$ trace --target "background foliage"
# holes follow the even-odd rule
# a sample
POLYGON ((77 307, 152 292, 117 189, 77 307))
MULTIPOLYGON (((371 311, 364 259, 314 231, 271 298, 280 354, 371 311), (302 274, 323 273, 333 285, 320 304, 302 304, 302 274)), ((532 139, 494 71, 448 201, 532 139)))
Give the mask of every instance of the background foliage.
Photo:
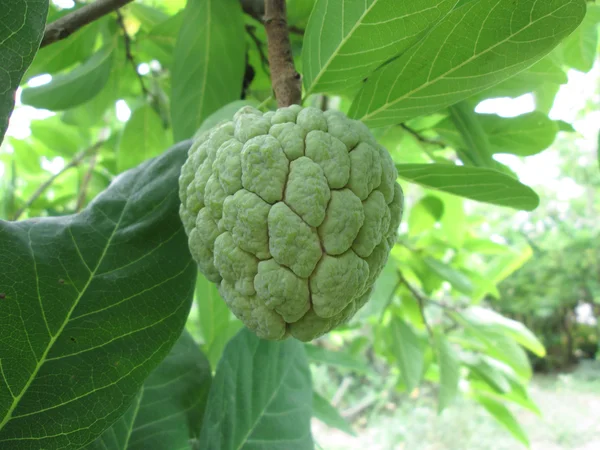
POLYGON ((515 407, 541 413, 527 390, 534 368, 558 368, 596 354, 598 333, 594 320, 579 320, 583 307, 595 319, 600 299, 597 200, 593 195, 600 183, 597 162, 576 153, 578 134, 572 124, 549 116, 556 95, 570 71, 591 72, 597 55, 600 5, 582 0, 481 0, 367 1, 288 0, 288 18, 294 62, 303 79, 303 104, 338 109, 364 121, 394 158, 407 199, 399 237, 371 300, 348 325, 311 344, 262 342, 245 330, 225 306, 214 285, 195 273, 177 214, 176 178, 193 134, 227 118, 244 103, 274 109, 260 2, 229 0, 139 0, 34 53, 48 24, 90 2, 16 0, 0 18, 0 133, 4 135, 16 94, 16 105, 0 150, 0 418, 0 445, 17 449, 52 448, 129 449, 150 448, 312 448, 311 416, 351 435, 408 398, 434 394, 440 413, 466 398, 477 403, 521 443, 528 444, 527 433, 515 417, 515 407), (554 144, 559 150, 561 167, 585 194, 559 209, 550 200, 557 192, 527 186, 505 161, 538 155, 554 144), (514 117, 480 113, 483 100, 532 94, 532 110, 514 117))

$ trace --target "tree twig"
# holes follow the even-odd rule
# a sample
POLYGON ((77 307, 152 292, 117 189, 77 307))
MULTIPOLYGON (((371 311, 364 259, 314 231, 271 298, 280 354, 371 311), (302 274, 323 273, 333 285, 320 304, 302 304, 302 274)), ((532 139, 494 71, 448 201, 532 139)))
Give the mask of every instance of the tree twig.
POLYGON ((66 38, 84 26, 118 9, 133 1, 134 0, 97 0, 94 2, 86 5, 74 11, 47 25, 44 34, 40 47, 41 48, 66 38))
POLYGON ((265 16, 264 20, 268 43, 269 64, 271 69, 271 76, 273 89, 279 107, 285 107, 294 104, 300 104, 301 100, 301 78, 299 74, 295 69, 288 31, 286 15, 286 4, 285 0, 265 0, 265 16))
POLYGON ((144 95, 148 98, 152 98, 153 96, 147 88, 143 76, 139 72, 137 63, 135 59, 131 50, 131 37, 127 31, 124 23, 122 14, 116 9, 117 23, 122 31, 124 43, 126 59, 130 62, 137 77, 140 83, 141 89, 144 95))
POLYGON ((97 153, 93 153, 90 159, 89 166, 87 171, 82 182, 76 204, 75 212, 78 212, 84 207, 87 196, 87 190, 93 174, 95 167, 97 159, 97 153))
POLYGON ((246 25, 246 31, 253 41, 259 53, 261 64, 265 73, 270 74, 268 58, 264 51, 264 44, 258 37, 255 32, 256 28, 251 25, 246 25))
POLYGON ((96 153, 104 143, 106 141, 99 141, 87 149, 82 151, 77 154, 58 172, 50 177, 41 185, 38 188, 30 197, 21 208, 15 212, 13 219, 15 221, 47 190, 54 182, 59 177, 70 169, 77 166, 88 156, 96 153))
POLYGON ((431 139, 429 139, 425 137, 417 131, 413 129, 407 125, 403 123, 400 126, 419 141, 423 143, 435 145, 441 148, 445 148, 448 146, 443 142, 431 139))

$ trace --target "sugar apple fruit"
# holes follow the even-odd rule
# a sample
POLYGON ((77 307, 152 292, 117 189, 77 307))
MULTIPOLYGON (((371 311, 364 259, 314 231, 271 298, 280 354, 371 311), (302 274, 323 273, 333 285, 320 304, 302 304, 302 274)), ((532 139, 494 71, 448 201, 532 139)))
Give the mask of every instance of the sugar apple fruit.
POLYGON ((195 137, 179 179, 181 205, 180 215, 186 231, 192 256, 207 279, 217 284, 220 294, 234 314, 262 339, 277 340, 292 336, 302 341, 310 341, 349 320, 367 301, 394 243, 403 208, 403 192, 396 181, 397 173, 389 153, 378 144, 365 125, 334 110, 323 112, 315 108, 295 105, 264 114, 247 105, 236 112, 232 121, 224 122, 195 137))

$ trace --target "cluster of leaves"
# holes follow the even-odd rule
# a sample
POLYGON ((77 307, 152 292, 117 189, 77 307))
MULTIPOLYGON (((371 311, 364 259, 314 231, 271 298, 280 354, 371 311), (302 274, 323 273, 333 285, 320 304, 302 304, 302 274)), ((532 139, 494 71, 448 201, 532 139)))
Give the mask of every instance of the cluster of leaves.
POLYGON ((193 133, 231 115, 242 103, 274 107, 259 3, 233 0, 137 1, 36 52, 46 24, 85 6, 85 2, 63 10, 43 0, 16 0, 0 20, 0 60, 7 75, 0 75, 0 135, 4 135, 16 92, 19 101, 13 119, 46 110, 46 118, 32 120, 26 137, 11 129, 0 151, 2 182, 0 213, 4 219, 37 218, 0 225, 0 445, 16 449, 53 448, 132 449, 151 448, 312 448, 311 415, 349 431, 349 426, 323 395, 313 392, 308 364, 341 366, 352 371, 364 366, 359 356, 366 347, 391 370, 391 388, 412 391, 423 381, 439 384, 440 411, 462 391, 475 399, 525 444, 528 439, 506 405, 513 403, 536 411, 525 387, 532 372, 523 347, 541 356, 545 349, 526 327, 477 304, 498 293, 496 285, 526 261, 530 248, 508 248, 477 236, 477 220, 466 213, 464 199, 528 211, 538 207, 539 196, 492 156, 504 152, 526 157, 546 149, 568 125, 548 118, 547 112, 568 68, 589 71, 596 55, 599 7, 580 0, 424 0, 420 2, 289 0, 288 11, 293 56, 303 78, 304 104, 337 108, 366 123, 392 155, 408 195, 404 227, 372 300, 352 323, 332 336, 353 351, 327 351, 328 340, 305 346, 293 341, 268 344, 249 334, 231 315, 212 284, 196 275, 177 213, 176 185, 179 169, 193 133), (535 93, 536 111, 511 119, 475 113, 476 104, 487 98, 535 93), (201 343, 201 352, 184 330, 185 325, 201 343), (118 114, 125 104, 132 113, 127 119, 118 114))

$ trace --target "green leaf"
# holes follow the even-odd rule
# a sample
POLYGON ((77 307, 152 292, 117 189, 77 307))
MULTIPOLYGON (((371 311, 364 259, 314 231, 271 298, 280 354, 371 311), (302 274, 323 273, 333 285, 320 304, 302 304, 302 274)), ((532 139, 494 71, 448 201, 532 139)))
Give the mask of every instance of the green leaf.
POLYGON ((78 151, 82 150, 89 145, 88 141, 81 135, 81 129, 66 125, 56 115, 45 119, 32 121, 30 126, 33 139, 48 149, 50 154, 46 153, 46 156, 52 156, 52 153, 66 157, 73 157, 78 151))
POLYGON ((434 336, 435 347, 437 354, 438 362, 440 369, 440 387, 438 397, 438 411, 440 412, 453 403, 458 393, 460 377, 460 364, 458 358, 451 345, 443 334, 437 332, 434 336))
POLYGON ((146 160, 156 156, 165 151, 170 143, 161 119, 151 105, 145 104, 134 111, 126 124, 118 146, 117 155, 117 168, 119 172, 132 168, 146 160))
POLYGON ((316 392, 313 392, 313 397, 312 401, 313 409, 313 416, 330 427, 340 430, 352 436, 356 436, 356 434, 349 423, 343 418, 335 407, 326 399, 316 392))
POLYGON ((398 318, 393 318, 388 330, 388 346, 395 357, 398 363, 407 391, 412 392, 419 384, 421 380, 423 371, 424 355, 423 349, 419 338, 410 326, 398 318))
POLYGON ((281 449, 309 450, 313 448, 310 426, 312 411, 312 389, 309 369, 303 345, 294 339, 276 342, 261 340, 244 327, 228 344, 217 368, 209 396, 201 434, 199 448, 220 450, 281 449))
POLYGON ((96 96, 106 84, 110 75, 113 59, 114 44, 110 43, 102 48, 81 65, 68 72, 57 75, 47 84, 41 86, 25 88, 22 93, 21 99, 24 104, 36 107, 55 111, 68 109, 84 103, 96 96))
POLYGON ((144 4, 134 2, 128 6, 128 11, 136 18, 140 21, 141 28, 145 30, 149 30, 169 19, 171 17, 161 10, 144 4))
MULTIPOLYGON (((528 113, 510 118, 505 118, 492 114, 473 114, 473 123, 477 123, 484 133, 491 153, 506 153, 521 156, 528 156, 536 154, 551 146, 555 139, 558 129, 556 122, 549 119, 547 115, 539 111, 528 113)), ((436 129, 443 137, 448 138, 455 142, 465 135, 449 120, 444 120, 436 125, 436 129)))
POLYGON ((164 66, 170 68, 172 67, 174 50, 184 17, 184 12, 181 11, 153 28, 145 35, 140 36, 139 40, 136 40, 138 49, 155 58, 164 66))
POLYGON ((186 236, 179 218, 178 177, 190 144, 187 140, 156 159, 123 174, 87 208, 77 215, 37 219, 14 223, 0 221, 0 283, 3 295, 0 313, 0 448, 23 449, 56 448, 72 449, 81 448, 95 439, 127 410, 148 375, 168 353, 183 329, 191 303, 196 269, 188 249, 186 236))
POLYGON ((544 346, 539 340, 525 325, 521 323, 503 316, 490 309, 472 306, 461 313, 461 317, 471 325, 476 327, 481 330, 488 330, 509 336, 526 348, 538 356, 543 357, 546 353, 544 346))
POLYGON ((511 387, 510 384, 504 374, 492 365, 484 358, 480 358, 474 362, 466 362, 465 365, 469 367, 474 377, 481 380, 491 387, 497 392, 503 394, 510 391, 511 387))
POLYGON ((409 50, 370 77, 350 108, 350 115, 373 127, 399 123, 413 117, 431 113, 469 97, 504 80, 529 67, 548 53, 565 37, 575 29, 585 15, 585 2, 581 0, 546 0, 542 2, 535 0, 482 0, 470 2, 454 10, 430 30, 425 37, 409 50))
POLYGON ((417 2, 401 2, 394 0, 352 0, 343 2, 324 0, 318 0, 314 8, 305 31, 302 64, 304 71, 304 84, 307 94, 318 92, 337 92, 341 89, 358 83, 376 69, 381 64, 404 51, 415 43, 421 34, 446 15, 456 4, 458 0, 421 0, 417 2))
POLYGON ((0 112, 0 145, 2 142, 8 125, 8 121, 14 107, 16 91, 25 72, 33 60, 42 38, 48 11, 48 0, 12 0, 8 2, 3 2, 3 10, 0 19, 0 68, 0 112))
POLYGON ((201 332, 204 341, 202 346, 210 362, 212 368, 216 368, 218 362, 227 343, 242 326, 241 322, 235 318, 224 301, 219 294, 217 285, 207 280, 200 272, 197 279, 195 293, 201 332))
POLYGON ((408 220, 409 230, 409 235, 417 235, 434 227, 435 224, 440 220, 444 213, 444 203, 439 198, 432 196, 425 196, 411 208, 408 220))
POLYGON ((478 116, 474 111, 472 106, 467 102, 460 102, 448 108, 450 115, 450 119, 462 139, 464 147, 457 149, 463 162, 477 166, 494 168, 494 164, 488 136, 479 121, 478 116))
POLYGON ((343 351, 334 351, 311 344, 305 344, 305 350, 310 363, 324 364, 350 370, 356 372, 365 374, 371 372, 371 370, 365 363, 354 356, 343 351))
POLYGON ((592 68, 597 57, 598 41, 598 27, 600 20, 600 5, 595 5, 591 4, 587 6, 587 12, 585 17, 581 24, 574 33, 569 36, 562 44, 560 48, 563 61, 566 65, 582 72, 589 72, 592 68))
POLYGON ((492 417, 493 417, 502 425, 519 441, 528 447, 529 447, 529 440, 526 433, 522 428, 510 410, 502 403, 490 397, 482 395, 476 395, 475 400, 483 406, 492 417))
MULTIPOLYGON (((100 26, 104 21, 100 20, 87 25, 80 30, 67 38, 53 43, 39 50, 24 77, 25 80, 44 73, 53 74, 86 60, 92 55, 99 32, 100 26)), ((74 11, 80 7, 70 10, 66 10, 66 12, 74 11)))
POLYGON ((211 371, 207 360, 190 335, 184 331, 168 355, 148 377, 138 395, 126 413, 118 421, 90 446, 88 450, 151 450, 194 449, 193 442, 198 439, 211 381, 211 371))
POLYGON ((182 25, 175 49, 172 82, 172 120, 175 142, 192 137, 205 118, 221 107, 240 98, 245 67, 245 34, 243 14, 238 0, 188 0, 182 25))
POLYGON ((492 204, 530 211, 534 210, 539 204, 539 197, 531 188, 521 183, 517 180, 505 174, 492 169, 475 167, 469 167, 446 164, 398 164, 396 166, 400 177, 406 180, 432 189, 436 189, 473 200, 492 204))
POLYGON ((439 276, 450 283, 457 290, 468 295, 474 290, 471 282, 467 276, 449 265, 444 263, 429 256, 426 256, 423 260, 428 267, 439 276))

